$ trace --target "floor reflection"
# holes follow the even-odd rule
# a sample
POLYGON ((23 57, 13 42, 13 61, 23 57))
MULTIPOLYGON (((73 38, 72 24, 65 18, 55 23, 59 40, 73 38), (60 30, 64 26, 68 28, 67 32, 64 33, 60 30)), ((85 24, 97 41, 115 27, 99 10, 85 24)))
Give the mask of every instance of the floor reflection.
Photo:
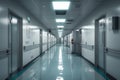
POLYGON ((68 47, 58 45, 53 47, 47 51, 46 52, 43 56, 38 59, 34 64, 24 71, 23 71, 22 75, 21 73, 19 73, 16 75, 21 74, 20 76, 15 78, 14 80, 43 80, 105 80, 105 78, 101 76, 98 72, 96 72, 92 66, 87 62, 79 56, 72 55, 71 52, 70 48, 68 47))

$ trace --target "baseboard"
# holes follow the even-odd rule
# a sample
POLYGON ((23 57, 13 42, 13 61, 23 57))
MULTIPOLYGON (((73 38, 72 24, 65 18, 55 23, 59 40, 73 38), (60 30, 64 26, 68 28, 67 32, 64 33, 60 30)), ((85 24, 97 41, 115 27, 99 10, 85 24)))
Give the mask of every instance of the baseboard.
MULTIPOLYGON (((37 59, 45 54, 45 53, 48 49, 43 52, 38 56, 31 61, 27 64, 24 66, 23 67, 23 68, 18 71, 20 71, 25 68, 37 61, 37 59)), ((54 45, 49 48, 50 49, 52 47, 56 45, 54 45)))
MULTIPOLYGON (((23 70, 24 69, 25 69, 31 65, 38 60, 38 58, 44 55, 44 53, 48 50, 48 49, 43 52, 38 56, 25 65, 20 69, 17 70, 9 75, 5 80, 9 80, 10 78, 11 77, 17 73, 23 70)), ((54 45, 52 45, 49 49, 56 45, 55 43, 54 45)))
POLYGON ((108 73, 106 73, 107 77, 111 80, 118 80, 116 78, 112 76, 108 73))
POLYGON ((71 47, 69 45, 65 45, 67 47, 71 47))
MULTIPOLYGON (((96 67, 95 64, 94 64, 87 59, 83 56, 80 56, 94 67, 98 69, 103 72, 104 72, 104 69, 97 65, 96 67)), ((107 72, 105 73, 107 77, 111 80, 117 80, 117 79, 108 73, 107 72)))
POLYGON ((81 56, 81 57, 93 66, 95 66, 95 64, 94 64, 83 56, 81 56))
POLYGON ((5 80, 10 80, 11 76, 12 77, 17 73, 23 70, 24 69, 25 69, 31 65, 35 62, 37 61, 40 56, 41 55, 38 56, 32 60, 20 69, 19 69, 14 72, 10 74, 9 75, 5 80))
POLYGON ((99 69, 103 72, 105 72, 103 68, 98 65, 96 67, 99 69))
POLYGON ((81 56, 81 54, 76 52, 72 52, 70 53, 77 56, 81 56))
POLYGON ((47 51, 51 48, 55 46, 57 44, 55 44, 53 45, 45 50, 45 51, 40 54, 40 56, 43 56, 45 53, 47 51))

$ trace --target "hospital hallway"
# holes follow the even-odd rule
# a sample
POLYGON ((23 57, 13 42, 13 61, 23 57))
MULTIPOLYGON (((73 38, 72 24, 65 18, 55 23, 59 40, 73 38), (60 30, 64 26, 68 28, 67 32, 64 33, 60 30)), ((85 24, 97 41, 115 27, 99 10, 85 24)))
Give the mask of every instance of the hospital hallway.
POLYGON ((0 0, 0 80, 120 80, 120 0, 0 0))
POLYGON ((94 67, 84 59, 81 57, 77 55, 73 54, 71 54, 71 50, 70 47, 67 47, 63 45, 58 45, 60 44, 56 45, 47 51, 40 57, 39 57, 23 69, 23 70, 12 76, 10 80, 107 80, 107 79, 102 72, 101 72, 94 67))

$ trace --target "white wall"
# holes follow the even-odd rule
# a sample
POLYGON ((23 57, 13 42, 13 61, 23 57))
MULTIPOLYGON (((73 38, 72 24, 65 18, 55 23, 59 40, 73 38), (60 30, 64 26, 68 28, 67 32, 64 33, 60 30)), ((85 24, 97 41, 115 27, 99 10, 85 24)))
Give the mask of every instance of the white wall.
MULTIPOLYGON (((96 18, 97 19, 101 17, 101 16, 105 14, 107 17, 107 19, 113 16, 120 16, 120 0, 104 0, 106 1, 102 2, 102 4, 98 7, 90 14, 85 18, 83 22, 79 22, 81 23, 80 26, 84 26, 88 25, 93 24, 93 20, 94 22, 96 18)), ((120 64, 120 54, 112 53, 107 53, 106 56, 106 68, 107 72, 117 79, 118 80, 120 80, 120 68, 119 70, 120 64)), ((107 25, 107 29, 106 32, 107 30, 106 37, 106 46, 109 48, 113 49, 118 50, 120 51, 120 31, 116 33, 114 33, 111 29, 111 23, 110 21, 107 25)), ((89 35, 86 35, 86 37, 88 40, 92 38, 95 38, 89 35)), ((91 59, 91 55, 90 57, 88 55, 87 60, 88 58, 91 62, 90 58, 91 59)), ((93 42, 87 42, 91 44, 93 42)), ((92 55, 93 58, 95 56, 93 55, 92 55)), ((94 43, 94 40, 93 41, 94 43)))
POLYGON ((33 49, 23 53, 24 57, 23 55, 23 66, 24 66, 34 59, 40 55, 39 51, 40 53, 39 49, 40 50, 39 48, 34 48, 36 49, 33 49))
MULTIPOLYGON (((94 29, 89 29, 89 26, 88 29, 82 29, 82 44, 94 45, 94 41, 95 33, 94 29)), ((90 27, 91 27, 91 26, 90 25, 90 27)))
MULTIPOLYGON (((0 59, 1 57, 0 62, 0 80, 4 80, 4 77, 5 79, 8 75, 8 57, 5 57, 3 59, 3 53, 1 51, 9 49, 8 48, 8 12, 6 8, 5 10, 5 8, 0 6, 0 59)), ((4 55, 5 56, 5 52, 4 55)))
MULTIPOLYGON (((19 16, 23 18, 23 21, 25 21, 28 16, 29 18, 30 16, 31 20, 28 26, 26 26, 26 22, 23 23, 23 36, 24 34, 23 39, 23 46, 33 45, 32 44, 32 43, 34 40, 35 44, 38 44, 39 42, 37 38, 38 38, 38 34, 37 36, 35 32, 36 37, 35 35, 33 38, 34 33, 31 33, 33 34, 32 37, 28 38, 26 36, 26 32, 24 31, 29 31, 25 28, 32 26, 41 27, 41 24, 38 23, 40 22, 36 20, 19 2, 16 2, 12 0, 0 0, 0 39, 1 37, 0 42, 0 50, 7 49, 8 49, 8 21, 9 23, 8 18, 8 7, 9 9, 10 10, 19 16)), ((4 80, 8 75, 8 58, 6 57, 7 58, 0 59, 0 80, 4 80)), ((33 55, 35 56, 31 57, 33 58, 37 55, 38 55, 39 54, 34 52, 40 52, 37 50, 31 50, 29 54, 29 52, 24 52, 23 50, 23 64, 24 66, 27 62, 28 64, 29 59, 28 61, 24 59, 26 58, 30 58, 29 55, 33 55), (33 54, 37 54, 35 55, 33 54)), ((29 35, 31 36, 31 34, 29 35)))
MULTIPOLYGON (((106 61, 107 65, 106 63, 106 69, 108 73, 112 75, 118 79, 120 79, 120 68, 119 70, 120 64, 120 53, 110 52, 109 51, 106 55, 106 61)), ((120 51, 120 29, 118 32, 114 32, 112 29, 112 26, 111 19, 110 19, 112 15, 107 18, 108 22, 107 24, 106 39, 106 47, 114 50, 120 51)))
POLYGON ((43 50, 41 51, 43 52, 47 50, 47 41, 48 37, 47 36, 47 32, 43 30, 42 35, 42 42, 43 40, 42 47, 43 50))
POLYGON ((0 7, 0 39, 1 37, 0 42, 0 50, 4 49, 8 49, 8 13, 7 9, 3 8, 5 7, 0 7))
POLYGON ((5 58, 1 59, 0 60, 0 80, 4 80, 7 76, 8 78, 9 73, 8 75, 8 57, 5 58))
POLYGON ((32 29, 30 25, 24 25, 23 28, 23 46, 26 46, 33 45, 33 41, 35 45, 36 44, 40 44, 40 37, 39 39, 40 35, 40 30, 38 29, 34 29, 39 27, 35 26, 32 26, 32 29))
MULTIPOLYGON (((90 28, 95 26, 92 26, 94 25, 90 26, 86 29, 82 29, 82 43, 81 44, 88 46, 92 46, 93 45, 94 47, 94 39, 95 35, 93 34, 95 34, 94 29, 90 29, 90 28)), ((95 62, 95 55, 94 50, 90 50, 84 47, 82 47, 82 56, 89 60, 90 61, 94 64, 95 62)))
MULTIPOLYGON (((37 44, 41 45, 40 44, 40 31, 38 27, 36 26, 29 25, 29 22, 28 24, 24 24, 23 29, 23 46, 28 47, 29 46, 33 46, 37 44)), ((40 47, 27 51, 23 50, 23 66, 24 66, 34 59, 38 56, 40 55, 40 47)))
POLYGON ((68 46, 68 35, 64 37, 64 45, 67 46, 68 46))
POLYGON ((69 41, 70 45, 70 49, 72 53, 72 44, 71 40, 73 39, 73 33, 74 32, 70 33, 70 39, 69 41))

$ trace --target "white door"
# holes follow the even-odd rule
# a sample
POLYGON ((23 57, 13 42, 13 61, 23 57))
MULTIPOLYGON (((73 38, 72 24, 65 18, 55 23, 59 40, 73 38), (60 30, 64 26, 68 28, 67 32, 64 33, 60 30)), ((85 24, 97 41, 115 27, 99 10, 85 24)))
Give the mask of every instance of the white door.
POLYGON ((11 62, 12 66, 11 69, 12 67, 12 72, 16 71, 18 68, 19 52, 19 32, 18 23, 18 19, 16 17, 12 16, 11 23, 11 44, 12 42, 11 47, 11 54, 12 52, 11 57, 12 61, 11 62))
POLYGON ((11 12, 9 12, 10 23, 9 28, 9 42, 10 54, 11 52, 9 59, 9 72, 12 73, 16 71, 20 68, 21 68, 22 64, 21 61, 22 63, 22 19, 18 16, 15 14, 11 12))
POLYGON ((100 20, 99 18, 98 27, 98 66, 103 69, 105 69, 105 53, 104 52, 105 48, 104 50, 105 46, 105 18, 101 18, 100 20))

